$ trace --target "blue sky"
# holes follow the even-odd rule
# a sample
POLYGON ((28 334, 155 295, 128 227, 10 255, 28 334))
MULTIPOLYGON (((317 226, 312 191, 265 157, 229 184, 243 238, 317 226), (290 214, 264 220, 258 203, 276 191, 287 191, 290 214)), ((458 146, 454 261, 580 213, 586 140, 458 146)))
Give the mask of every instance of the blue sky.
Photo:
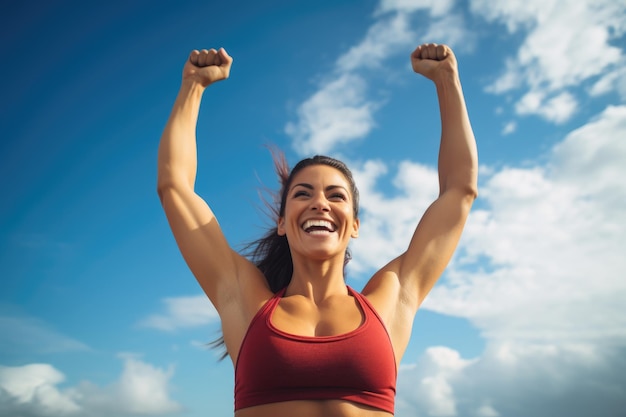
POLYGON ((302 157, 321 152, 344 159, 354 170, 362 196, 362 226, 349 272, 349 283, 360 290, 369 275, 405 248, 415 224, 436 193, 436 156, 439 132, 438 109, 433 85, 410 71, 409 54, 420 42, 448 43, 455 50, 480 156, 480 193, 454 259, 416 317, 413 336, 399 374, 396 416, 616 416, 626 408, 626 283, 624 279, 626 243, 626 4, 612 0, 529 0, 508 2, 436 0, 161 2, 26 2, 2 7, 0 52, 3 57, 0 149, 4 196, 0 213, 0 414, 14 416, 232 416, 232 365, 205 346, 219 334, 217 317, 179 255, 156 196, 156 149, 178 87, 183 63, 192 48, 225 47, 234 59, 231 78, 206 90, 198 127, 199 166, 197 190, 211 205, 234 248, 259 235, 267 224, 258 190, 277 187, 267 143, 281 147, 292 164, 302 157))

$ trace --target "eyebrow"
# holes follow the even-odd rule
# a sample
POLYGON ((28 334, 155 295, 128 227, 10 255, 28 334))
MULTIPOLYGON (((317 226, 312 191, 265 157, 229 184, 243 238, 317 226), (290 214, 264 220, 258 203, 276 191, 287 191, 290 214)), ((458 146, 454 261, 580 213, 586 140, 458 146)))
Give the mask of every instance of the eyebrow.
MULTIPOLYGON (((308 189, 313 190, 314 188, 311 184, 307 183, 297 183, 292 186, 291 189, 292 190, 297 187, 300 186, 308 189)), ((346 187, 339 185, 330 185, 325 188, 325 191, 331 191, 331 190, 339 188, 344 190, 349 193, 348 189, 346 187)))

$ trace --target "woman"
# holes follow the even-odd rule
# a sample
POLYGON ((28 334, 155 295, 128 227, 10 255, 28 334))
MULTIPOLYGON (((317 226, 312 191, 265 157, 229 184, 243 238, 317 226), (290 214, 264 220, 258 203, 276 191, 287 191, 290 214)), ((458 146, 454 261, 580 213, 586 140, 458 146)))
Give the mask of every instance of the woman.
POLYGON ((349 241, 359 235, 358 194, 349 170, 339 161, 325 157, 309 158, 298 164, 287 178, 283 163, 283 187, 276 228, 261 240, 255 264, 229 246, 211 209, 194 191, 196 164, 195 130, 202 94, 211 83, 228 78, 233 60, 224 49, 193 51, 184 67, 181 87, 161 139, 158 158, 158 193, 179 248, 193 274, 219 313, 226 349, 235 367, 235 417, 328 416, 393 416, 397 370, 410 338, 413 320, 420 305, 445 268, 455 249, 477 191, 477 160, 476 147, 463 96, 455 56, 446 45, 423 44, 410 54, 413 70, 434 82, 439 99, 442 127, 439 161, 440 193, 419 222, 407 250, 374 274, 360 293, 348 287, 343 279, 349 241))

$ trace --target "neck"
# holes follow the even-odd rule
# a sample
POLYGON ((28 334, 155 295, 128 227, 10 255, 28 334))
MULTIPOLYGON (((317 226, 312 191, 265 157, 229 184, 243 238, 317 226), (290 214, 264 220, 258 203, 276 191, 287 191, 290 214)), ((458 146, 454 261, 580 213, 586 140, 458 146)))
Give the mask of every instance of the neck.
POLYGON ((300 295, 310 299, 315 302, 318 303, 332 295, 341 294, 347 294, 347 290, 343 271, 344 269, 344 259, 342 255, 341 259, 333 259, 321 261, 314 261, 310 260, 302 261, 298 261, 294 259, 294 268, 292 278, 287 288, 286 295, 300 295))

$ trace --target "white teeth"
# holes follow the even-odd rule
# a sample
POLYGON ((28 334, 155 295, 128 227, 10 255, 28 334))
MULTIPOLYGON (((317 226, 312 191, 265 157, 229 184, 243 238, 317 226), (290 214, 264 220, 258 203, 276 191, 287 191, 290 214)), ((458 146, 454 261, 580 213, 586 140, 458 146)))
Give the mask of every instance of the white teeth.
MULTIPOLYGON (((325 229, 330 232, 336 231, 334 226, 331 222, 323 220, 308 220, 303 224, 302 228, 306 231, 313 227, 320 227, 325 229)), ((313 230, 315 231, 310 231, 311 232, 319 232, 319 230, 313 230)))

